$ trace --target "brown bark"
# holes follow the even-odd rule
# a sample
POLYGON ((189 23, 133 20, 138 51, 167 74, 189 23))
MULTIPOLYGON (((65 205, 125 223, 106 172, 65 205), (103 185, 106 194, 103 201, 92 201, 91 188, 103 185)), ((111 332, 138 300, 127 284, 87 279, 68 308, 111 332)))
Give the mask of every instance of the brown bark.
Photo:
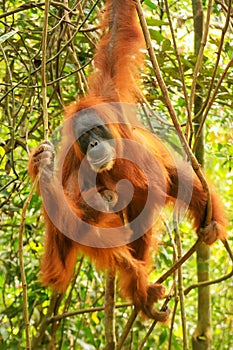
MULTIPOLYGON (((198 319, 196 328, 192 336, 192 346, 193 350, 209 350, 211 347, 211 309, 210 290, 210 286, 198 288, 198 319)), ((203 28, 204 18, 202 4, 202 0, 192 0, 194 23, 194 50, 196 55, 198 55, 201 46, 203 35, 203 28)), ((207 245, 203 244, 197 249, 197 268, 198 282, 201 282, 209 280, 209 267, 210 249, 207 245)), ((195 152, 197 159, 203 168, 204 166, 204 130, 202 129, 195 152)), ((194 113, 196 116, 201 109, 202 105, 201 87, 197 84, 194 102, 194 113)), ((202 120, 202 113, 195 121, 194 132, 196 135, 202 120)))

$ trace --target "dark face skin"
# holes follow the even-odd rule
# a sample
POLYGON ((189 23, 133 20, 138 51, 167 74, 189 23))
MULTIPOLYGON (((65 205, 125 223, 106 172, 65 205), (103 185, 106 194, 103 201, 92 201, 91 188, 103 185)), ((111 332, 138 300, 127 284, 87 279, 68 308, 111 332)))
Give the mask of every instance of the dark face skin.
POLYGON ((96 172, 100 172, 104 170, 110 170, 113 165, 115 156, 115 152, 113 136, 108 128, 104 123, 98 116, 94 110, 88 110, 79 112, 77 117, 74 117, 74 131, 76 139, 79 145, 80 149, 83 154, 87 156, 87 159, 92 169, 96 172))

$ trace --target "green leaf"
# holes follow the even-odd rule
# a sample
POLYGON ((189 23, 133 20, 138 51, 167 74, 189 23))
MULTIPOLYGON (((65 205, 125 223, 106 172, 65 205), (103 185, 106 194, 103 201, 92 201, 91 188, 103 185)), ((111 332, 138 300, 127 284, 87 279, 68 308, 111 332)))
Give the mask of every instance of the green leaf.
POLYGON ((148 26, 155 27, 155 26, 160 27, 165 25, 166 26, 170 24, 167 21, 155 19, 156 18, 149 18, 151 19, 147 19, 147 22, 148 26))
POLYGON ((162 51, 166 51, 170 49, 171 47, 171 41, 169 39, 165 39, 162 44, 162 51))
POLYGON ((149 0, 146 0, 144 1, 146 5, 152 9, 157 9, 157 7, 153 2, 149 0))
POLYGON ((153 29, 150 29, 150 31, 151 39, 156 41, 156 42, 160 44, 164 39, 163 35, 158 31, 153 29))
POLYGON ((17 30, 13 30, 1 36, 0 37, 0 44, 1 44, 7 40, 12 36, 16 34, 17 32, 17 30))
POLYGON ((157 345, 161 345, 166 341, 167 337, 167 331, 165 328, 160 335, 159 338, 159 344, 157 345))

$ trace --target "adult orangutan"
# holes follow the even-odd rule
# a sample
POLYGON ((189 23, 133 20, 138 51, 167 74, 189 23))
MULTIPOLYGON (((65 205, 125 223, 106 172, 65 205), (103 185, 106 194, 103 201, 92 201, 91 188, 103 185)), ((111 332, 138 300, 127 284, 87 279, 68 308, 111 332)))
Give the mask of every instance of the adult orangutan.
POLYGON ((46 232, 45 251, 42 263, 42 278, 45 285, 49 284, 56 290, 64 292, 72 276, 78 252, 82 251, 92 259, 100 269, 112 268, 118 269, 121 294, 130 299, 137 309, 149 317, 159 321, 167 321, 169 310, 157 311, 153 308, 153 303, 164 297, 164 287, 159 284, 148 284, 147 280, 149 260, 149 252, 154 224, 159 213, 166 203, 178 201, 180 206, 187 206, 189 213, 194 217, 194 226, 198 235, 203 235, 206 244, 211 244, 218 238, 223 239, 226 235, 226 219, 218 196, 212 191, 211 196, 213 210, 211 223, 206 227, 205 223, 207 196, 194 172, 190 173, 184 163, 176 164, 167 149, 160 140, 142 127, 136 119, 134 107, 138 94, 136 83, 138 76, 138 68, 142 61, 143 38, 137 19, 134 0, 108 0, 104 17, 101 24, 104 34, 98 46, 95 58, 95 69, 89 80, 89 91, 85 97, 66 109, 66 119, 63 129, 63 138, 58 155, 58 165, 54 170, 54 155, 53 144, 44 140, 31 154, 29 164, 29 173, 33 180, 40 170, 39 190, 42 196, 46 223, 46 232))

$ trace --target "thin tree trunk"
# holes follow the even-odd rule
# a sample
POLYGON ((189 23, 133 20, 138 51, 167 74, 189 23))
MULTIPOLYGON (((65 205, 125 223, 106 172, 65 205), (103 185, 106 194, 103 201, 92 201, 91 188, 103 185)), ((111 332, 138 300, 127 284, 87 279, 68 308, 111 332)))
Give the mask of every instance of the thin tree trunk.
POLYGON ((107 272, 106 281, 105 304, 105 333, 106 343, 105 350, 114 350, 116 346, 115 327, 115 317, 114 313, 115 307, 115 299, 116 277, 116 273, 114 269, 109 268, 107 272))
MULTIPOLYGON (((211 350, 211 309, 210 286, 198 288, 198 316, 197 325, 192 337, 192 346, 193 350, 211 350)), ((203 24, 204 20, 202 4, 202 0, 192 0, 193 13, 194 19, 194 50, 196 55, 198 55, 201 46, 203 34, 203 24)), ((209 280, 209 262, 210 252, 209 247, 203 244, 197 249, 197 268, 198 282, 209 280)), ((195 152, 198 161, 204 168, 204 130, 202 130, 195 152)), ((196 115, 200 110, 202 105, 201 88, 197 85, 194 103, 194 114, 196 115)), ((199 126, 202 120, 202 114, 195 121, 194 131, 196 135, 199 126)))

